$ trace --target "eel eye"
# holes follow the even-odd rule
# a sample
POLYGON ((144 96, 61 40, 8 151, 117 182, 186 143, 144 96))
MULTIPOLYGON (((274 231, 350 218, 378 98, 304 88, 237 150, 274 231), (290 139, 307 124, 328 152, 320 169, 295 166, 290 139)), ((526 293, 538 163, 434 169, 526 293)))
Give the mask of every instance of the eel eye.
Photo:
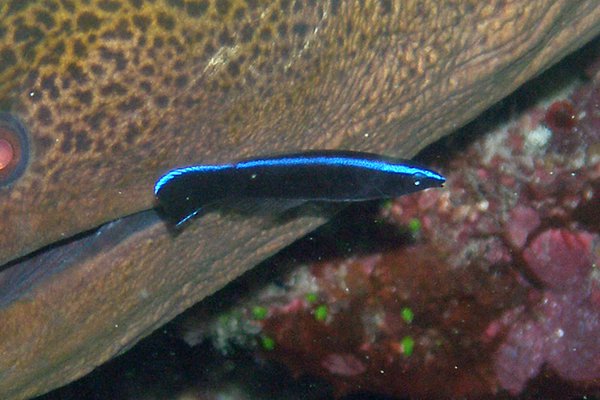
POLYGON ((21 122, 9 113, 0 112, 0 188, 8 186, 14 182, 22 175, 26 168, 29 155, 29 150, 26 131, 21 122))

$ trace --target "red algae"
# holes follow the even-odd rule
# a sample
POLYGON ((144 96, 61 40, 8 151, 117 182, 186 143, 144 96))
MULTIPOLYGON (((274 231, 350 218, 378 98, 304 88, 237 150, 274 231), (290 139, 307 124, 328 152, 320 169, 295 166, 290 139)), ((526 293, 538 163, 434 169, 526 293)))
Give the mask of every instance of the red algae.
POLYGON ((308 372, 332 382, 338 395, 364 390, 391 395, 406 394, 419 397, 444 395, 450 396, 460 392, 486 394, 495 377, 492 368, 479 360, 479 353, 491 345, 463 340, 458 333, 466 331, 481 332, 495 314, 484 314, 497 305, 488 305, 489 299, 466 295, 458 285, 440 283, 451 281, 461 282, 471 281, 471 286, 478 286, 475 277, 457 277, 438 256, 441 252, 419 245, 375 255, 319 264, 313 267, 313 272, 318 276, 321 294, 320 303, 327 304, 331 314, 325 322, 318 322, 314 317, 314 306, 308 305, 303 311, 288 313, 273 308, 272 317, 264 321, 264 333, 274 338, 278 347, 264 356, 284 362, 297 376, 308 372))
POLYGON ((549 288, 565 289, 572 285, 582 284, 592 266, 592 244, 594 236, 586 232, 573 233, 566 230, 550 229, 538 235, 535 239, 523 252, 523 257, 530 271, 549 288))
POLYGON ((518 206, 511 210, 509 218, 512 220, 507 229, 507 238, 512 245, 518 248, 522 248, 525 244, 527 239, 531 232, 537 228, 541 222, 538 213, 533 209, 519 204, 518 206))
POLYGON ((572 131, 577 124, 577 117, 573 106, 570 101, 558 101, 552 104, 548 109, 545 116, 545 123, 554 133, 568 133, 572 131))
POLYGON ((352 354, 341 354, 331 353, 322 360, 322 366, 331 374, 343 376, 354 376, 362 374, 366 371, 366 367, 357 357, 352 354))
POLYGON ((530 271, 545 287, 537 292, 541 297, 530 304, 526 314, 521 310, 508 312, 504 322, 509 332, 499 349, 495 363, 501 385, 512 393, 517 394, 522 390, 527 380, 537 375, 543 363, 547 363, 552 370, 564 379, 578 381, 600 379, 600 304, 595 300, 600 281, 595 270, 600 261, 598 254, 599 237, 588 233, 551 229, 540 234, 524 252, 524 258, 530 271))

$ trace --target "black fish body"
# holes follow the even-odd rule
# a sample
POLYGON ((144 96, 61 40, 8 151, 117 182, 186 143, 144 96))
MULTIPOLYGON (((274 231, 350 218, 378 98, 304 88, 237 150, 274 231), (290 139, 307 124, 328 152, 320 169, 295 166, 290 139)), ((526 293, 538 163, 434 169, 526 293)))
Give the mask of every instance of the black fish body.
POLYGON ((155 186, 155 195, 167 216, 180 224, 197 214, 203 207, 227 200, 236 199, 290 199, 304 201, 361 201, 395 197, 433 187, 441 187, 446 178, 437 173, 406 160, 395 159, 368 153, 341 151, 311 151, 308 152, 253 159, 232 164, 191 166, 173 170, 158 180, 155 186))

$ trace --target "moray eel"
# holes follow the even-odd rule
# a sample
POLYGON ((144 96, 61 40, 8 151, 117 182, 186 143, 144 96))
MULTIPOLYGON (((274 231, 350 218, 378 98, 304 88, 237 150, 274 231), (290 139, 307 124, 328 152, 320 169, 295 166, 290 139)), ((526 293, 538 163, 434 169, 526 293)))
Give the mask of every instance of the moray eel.
POLYGON ((0 391, 5 399, 23 398, 42 393, 76 378, 126 348, 193 303, 211 293, 324 219, 307 217, 262 231, 253 219, 236 223, 209 214, 212 224, 192 224, 175 238, 151 210, 154 206, 153 183, 171 168, 197 163, 218 164, 244 158, 309 149, 348 148, 409 158, 425 145, 460 126, 549 65, 591 39, 600 30, 600 7, 596 0, 557 0, 434 1, 202 0, 4 0, 0 2, 0 265, 0 391))

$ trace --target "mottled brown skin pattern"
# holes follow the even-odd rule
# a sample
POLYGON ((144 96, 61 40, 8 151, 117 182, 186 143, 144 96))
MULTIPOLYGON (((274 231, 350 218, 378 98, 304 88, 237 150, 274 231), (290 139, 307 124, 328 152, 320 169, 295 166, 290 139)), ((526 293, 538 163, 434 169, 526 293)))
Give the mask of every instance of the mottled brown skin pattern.
MULTIPOLYGON (((56 241, 153 205, 152 185, 169 168, 190 163, 228 161, 247 156, 308 148, 350 148, 410 157, 419 149, 457 127, 549 65, 593 37, 600 28, 600 7, 597 1, 516 0, 512 1, 323 1, 59 0, 0 0, 0 109, 18 115, 30 133, 31 160, 25 174, 10 187, 0 187, 0 264, 56 241)), ((175 239, 156 224, 104 253, 32 285, 21 297, 0 309, 0 391, 7 398, 21 398, 40 393, 79 376, 243 272, 311 226, 306 220, 268 232, 249 222, 203 225, 199 221, 175 239)))

